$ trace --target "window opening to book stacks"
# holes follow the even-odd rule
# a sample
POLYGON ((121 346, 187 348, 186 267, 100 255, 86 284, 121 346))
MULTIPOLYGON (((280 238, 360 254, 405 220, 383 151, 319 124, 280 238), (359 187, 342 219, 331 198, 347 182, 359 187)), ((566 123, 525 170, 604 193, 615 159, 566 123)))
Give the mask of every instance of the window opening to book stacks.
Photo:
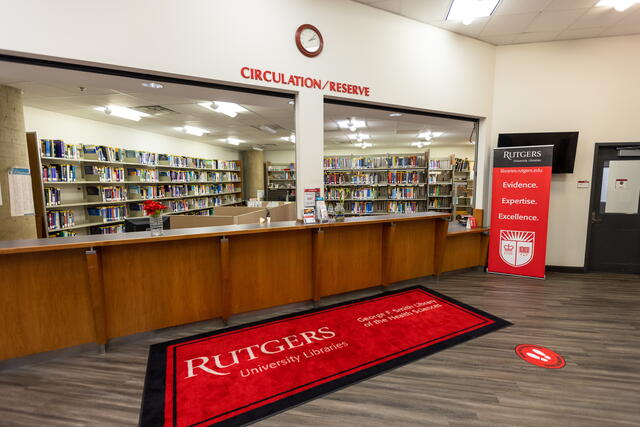
MULTIPOLYGON (((88 72, 0 61, 0 83, 21 90, 32 180, 38 181, 33 193, 36 218, 42 225, 42 237, 61 237, 92 234, 124 233, 126 220, 146 215, 142 207, 145 200, 159 200, 166 206, 163 215, 214 215, 216 207, 245 205, 252 196, 244 189, 245 181, 254 179, 253 173, 263 178, 262 166, 254 173, 244 167, 245 153, 294 148, 294 106, 291 98, 244 91, 171 83, 149 85, 147 80, 88 72)), ((284 198, 290 197, 295 188, 295 168, 291 166, 271 175, 273 186, 285 190, 284 198)))
POLYGON ((466 120, 415 113, 349 105, 327 101, 325 105, 324 173, 325 197, 330 215, 339 204, 347 216, 359 216, 403 213, 407 214, 430 211, 448 213, 451 218, 473 214, 477 126, 475 121, 466 120))

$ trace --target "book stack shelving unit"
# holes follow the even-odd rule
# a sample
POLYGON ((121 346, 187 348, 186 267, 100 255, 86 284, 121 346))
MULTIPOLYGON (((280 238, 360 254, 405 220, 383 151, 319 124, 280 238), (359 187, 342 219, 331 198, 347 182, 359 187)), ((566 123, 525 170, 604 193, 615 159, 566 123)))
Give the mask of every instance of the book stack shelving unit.
POLYGON ((454 213, 457 215, 471 215, 473 212, 473 201, 474 183, 473 174, 474 166, 473 161, 466 158, 464 159, 456 158, 453 165, 453 188, 452 193, 453 197, 454 213))
POLYGON ((294 163, 279 163, 265 162, 265 178, 266 190, 265 199, 271 201, 295 201, 296 185, 296 172, 294 163))
POLYGON ((356 216, 367 215, 380 215, 392 213, 411 213, 427 211, 427 184, 429 152, 424 153, 325 156, 324 163, 325 198, 330 209, 335 209, 336 203, 343 203, 346 215, 356 216))
POLYGON ((31 160, 31 168, 39 171, 38 185, 34 185, 36 214, 44 223, 45 236, 54 237, 82 234, 109 234, 123 231, 125 218, 143 216, 142 203, 146 200, 158 200, 167 206, 166 215, 178 214, 211 215, 215 206, 228 206, 242 203, 242 169, 240 160, 216 160, 84 144, 68 144, 61 140, 38 140, 34 133, 28 133, 30 157, 36 152, 37 163, 31 160))

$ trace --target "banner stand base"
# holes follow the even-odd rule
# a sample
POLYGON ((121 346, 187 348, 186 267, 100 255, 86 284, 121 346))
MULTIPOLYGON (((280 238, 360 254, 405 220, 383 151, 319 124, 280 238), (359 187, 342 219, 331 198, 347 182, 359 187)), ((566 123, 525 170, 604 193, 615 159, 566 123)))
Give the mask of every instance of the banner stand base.
POLYGON ((514 274, 509 273, 495 272, 491 271, 487 268, 486 272, 492 274, 502 275, 516 277, 532 279, 539 280, 546 280, 546 274, 542 277, 527 276, 514 274))

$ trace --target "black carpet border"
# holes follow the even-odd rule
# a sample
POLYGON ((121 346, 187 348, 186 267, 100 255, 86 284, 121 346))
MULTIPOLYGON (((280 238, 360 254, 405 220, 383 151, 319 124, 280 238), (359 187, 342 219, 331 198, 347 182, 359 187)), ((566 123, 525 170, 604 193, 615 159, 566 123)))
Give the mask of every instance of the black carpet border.
POLYGON ((443 350, 486 334, 512 325, 512 323, 424 286, 418 285, 396 290, 388 291, 356 299, 278 316, 203 333, 151 345, 148 358, 139 423, 140 427, 164 426, 164 406, 166 363, 166 350, 168 346, 229 332, 271 322, 323 311, 337 307, 370 300, 418 289, 425 291, 444 300, 496 322, 485 326, 379 364, 311 388, 274 402, 246 412, 217 423, 201 424, 212 426, 238 426, 250 424, 346 387, 389 371, 443 350))

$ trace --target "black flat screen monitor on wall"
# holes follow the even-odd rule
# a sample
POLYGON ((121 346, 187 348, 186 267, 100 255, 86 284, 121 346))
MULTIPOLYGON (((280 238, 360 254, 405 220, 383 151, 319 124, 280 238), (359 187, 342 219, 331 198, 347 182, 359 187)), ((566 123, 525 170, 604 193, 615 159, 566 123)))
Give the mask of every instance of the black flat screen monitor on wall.
POLYGON ((573 173, 578 136, 579 132, 548 132, 546 133, 520 133, 500 134, 498 140, 498 147, 513 147, 543 145, 553 145, 553 156, 552 173, 573 173))

